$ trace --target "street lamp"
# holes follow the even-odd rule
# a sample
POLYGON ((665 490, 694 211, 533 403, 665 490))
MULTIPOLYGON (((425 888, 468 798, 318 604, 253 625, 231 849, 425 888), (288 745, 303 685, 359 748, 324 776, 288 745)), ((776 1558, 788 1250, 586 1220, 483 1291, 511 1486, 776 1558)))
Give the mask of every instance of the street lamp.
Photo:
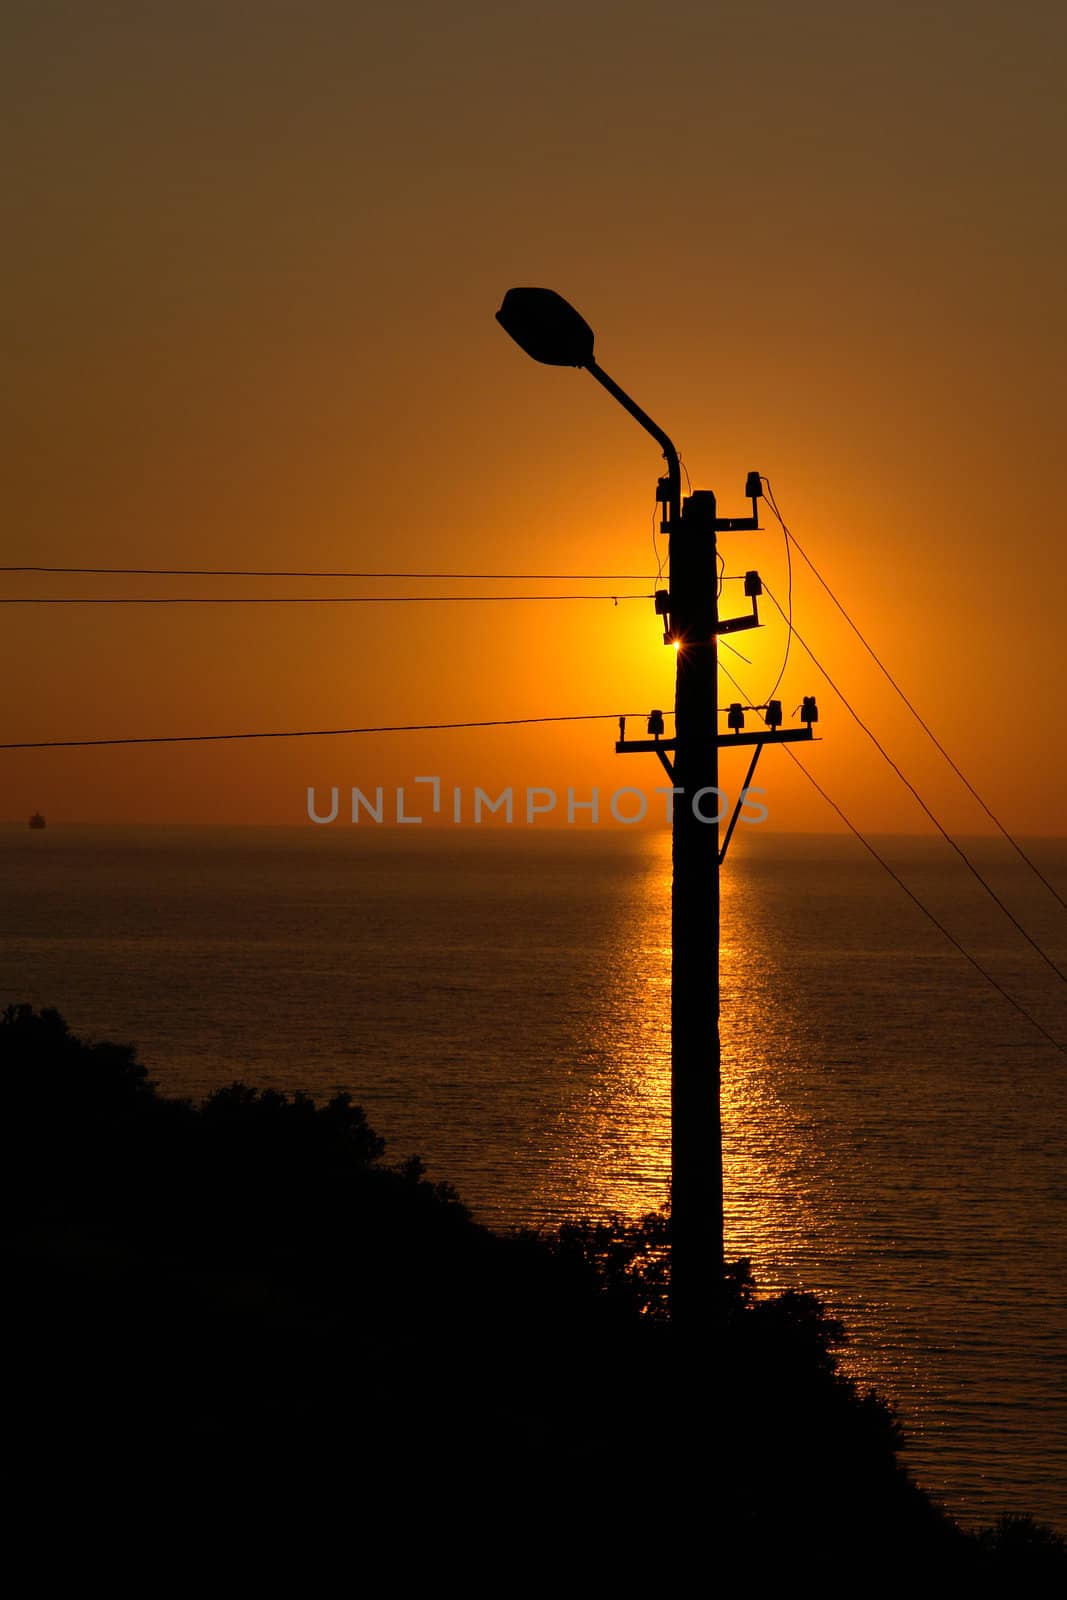
POLYGON ((495 319, 529 356, 544 364, 586 369, 659 444, 667 461, 666 499, 668 524, 677 519, 680 511, 680 468, 677 450, 668 436, 603 370, 594 359, 594 332, 577 311, 559 294, 547 288, 519 287, 508 290, 495 319))
MULTIPOLYGON (((714 495, 691 495, 681 507, 679 456, 669 436, 595 363, 593 331, 575 309, 553 290, 515 287, 507 292, 496 319, 528 355, 546 364, 585 368, 661 446, 668 466, 658 492, 667 513, 660 530, 669 534, 670 594, 663 599, 670 616, 667 638, 677 646, 675 740, 637 743, 636 748, 653 749, 670 775, 673 792, 671 1155, 671 1316, 676 1332, 701 1345, 713 1327, 723 1279, 723 1215, 720 1101, 718 824, 696 802, 718 790, 716 634, 718 630, 714 495)), ((616 750, 635 748, 621 739, 616 750)))
POLYGON ((726 734, 718 734, 717 637, 759 625, 760 574, 745 573, 745 596, 751 600, 751 613, 723 619, 718 610, 717 531, 757 530, 761 474, 749 472, 745 488, 752 510, 744 517, 718 517, 714 493, 696 490, 681 503, 678 453, 667 434, 595 363, 593 331, 577 311, 552 289, 514 287, 505 297, 496 319, 529 355, 542 363, 585 368, 661 446, 668 466, 656 495, 666 512, 660 531, 668 534, 669 590, 656 593, 656 613, 665 619, 664 641, 676 649, 675 738, 665 739, 661 712, 651 713, 648 740, 626 740, 623 718, 616 753, 653 752, 670 778, 672 798, 671 1139, 671 1320, 688 1353, 698 1358, 706 1351, 722 1305, 724 1217, 720 1091, 719 872, 763 745, 811 739, 819 715, 814 697, 804 698, 800 727, 783 728, 781 703, 773 699, 762 708, 763 728, 745 732, 743 706, 730 706, 726 734), (719 839, 718 747, 752 747, 751 763, 720 849, 719 839), (714 815, 708 815, 708 796, 715 796, 714 815))

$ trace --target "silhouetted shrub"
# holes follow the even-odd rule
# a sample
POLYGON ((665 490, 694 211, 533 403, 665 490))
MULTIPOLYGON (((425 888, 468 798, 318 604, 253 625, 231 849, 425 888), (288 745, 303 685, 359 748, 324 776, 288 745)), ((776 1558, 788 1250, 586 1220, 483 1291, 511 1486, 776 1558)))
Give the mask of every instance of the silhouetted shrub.
POLYGON ((984 1558, 983 1567, 992 1576, 1002 1576, 1006 1583, 1041 1584, 1040 1588, 1028 1588, 1026 1593, 1067 1593, 1067 1545, 1052 1529, 1028 1516, 1004 1515, 990 1528, 981 1530, 976 1537, 976 1545, 984 1558))
POLYGON ((916 1488, 898 1464, 901 1434, 891 1408, 841 1375, 836 1356, 845 1332, 810 1295, 758 1296, 747 1261, 727 1268, 720 1334, 695 1367, 677 1358, 667 1314, 669 1214, 569 1224, 552 1234, 497 1235, 475 1223, 448 1185, 428 1182, 417 1156, 393 1168, 361 1108, 342 1094, 326 1103, 234 1083, 199 1106, 160 1095, 130 1047, 77 1041, 57 1013, 13 1006, 0 1016, 0 1233, 15 1373, 5 1423, 9 1451, 27 1465, 61 1456, 85 1481, 266 1473, 276 1487, 325 1470, 361 1505, 400 1495, 411 1508, 452 1506, 462 1527, 473 1503, 516 1538, 544 1546, 564 1537, 630 1572, 634 1526, 656 1518, 665 1471, 672 1484, 672 1549, 704 1564, 758 1549, 760 1573, 810 1560, 826 1571, 961 1576, 1058 1572, 1065 1548, 1046 1528, 1018 1518, 969 1540, 916 1488))

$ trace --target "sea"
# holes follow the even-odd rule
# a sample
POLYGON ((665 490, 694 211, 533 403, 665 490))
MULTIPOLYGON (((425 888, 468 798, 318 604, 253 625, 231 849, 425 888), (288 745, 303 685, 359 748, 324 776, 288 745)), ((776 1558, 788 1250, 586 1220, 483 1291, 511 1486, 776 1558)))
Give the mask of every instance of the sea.
MULTIPOLYGON (((131 1042, 163 1091, 197 1098, 233 1081, 327 1097, 344 1090, 363 1106, 396 1161, 418 1152, 433 1178, 450 1182, 479 1219, 498 1229, 652 1211, 665 1201, 669 1166, 670 837, 664 830, 602 829, 53 826, 31 833, 24 824, 0 827, 0 1001, 56 1007, 79 1036, 131 1042)), ((740 828, 722 872, 722 1064, 727 1254, 749 1258, 761 1293, 801 1288, 818 1296, 846 1326, 845 1370, 894 1404, 909 1442, 904 1459, 915 1478, 968 1527, 1025 1511, 1067 1532, 1067 1061, 1011 1000, 1067 1048, 1067 989, 940 839, 875 840, 888 865, 1001 987, 982 976, 851 836, 779 837, 740 828)), ((1003 839, 966 842, 983 875, 1054 963, 1067 971, 1067 913, 1003 839)), ((1067 841, 1033 840, 1025 848, 1067 899, 1067 841)))

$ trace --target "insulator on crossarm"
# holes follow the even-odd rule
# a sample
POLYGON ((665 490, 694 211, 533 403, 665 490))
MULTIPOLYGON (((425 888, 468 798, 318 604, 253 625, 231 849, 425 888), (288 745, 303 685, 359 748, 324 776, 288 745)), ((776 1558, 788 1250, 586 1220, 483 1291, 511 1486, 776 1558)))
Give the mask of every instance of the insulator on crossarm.
POLYGON ((731 731, 741 731, 744 727, 744 713, 741 703, 731 703, 728 709, 728 726, 731 731))

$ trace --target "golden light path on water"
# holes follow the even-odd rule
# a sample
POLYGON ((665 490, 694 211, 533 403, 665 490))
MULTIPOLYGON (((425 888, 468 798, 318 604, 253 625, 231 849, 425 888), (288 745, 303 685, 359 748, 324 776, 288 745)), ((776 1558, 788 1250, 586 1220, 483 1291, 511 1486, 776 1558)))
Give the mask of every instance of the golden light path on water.
MULTIPOLYGON (((577 1102, 567 1106, 571 1143, 552 1148, 536 1201, 556 1210, 564 1193, 573 1215, 640 1215, 666 1197, 670 1166, 670 1105, 671 843, 666 834, 644 836, 644 859, 615 927, 599 1004, 589 1017, 577 1102), (590 1063, 601 1065, 600 1073, 586 1075, 590 1063)), ((727 1254, 770 1264, 780 1258, 782 1237, 801 1234, 813 1202, 810 1192, 781 1191, 780 1173, 801 1167, 799 1150, 791 1161, 787 1143, 797 1132, 777 1090, 775 1064, 783 1058, 782 1040, 770 1034, 788 1023, 788 1010, 775 1005, 780 992, 772 948, 760 932, 760 906, 752 903, 741 875, 726 864, 722 874, 722 1111, 727 1254)))
MULTIPOLYGON (((640 1215, 666 1197, 670 1166, 670 1105, 671 843, 666 834, 643 837, 644 861, 615 931, 600 1010, 589 1018, 590 1050, 605 1070, 584 1082, 579 1106, 570 1106, 573 1145, 555 1148, 538 1197, 557 1206, 562 1190, 574 1215, 640 1215)), ((762 1269, 761 1281, 767 1288, 784 1286, 779 1271, 784 1245, 814 1231, 827 1199, 814 1196, 800 1127, 778 1088, 782 1066, 797 1054, 773 947, 763 931, 762 908, 743 872, 726 863, 721 875, 722 1111, 726 1248, 728 1257, 747 1256, 762 1269), (794 1180, 785 1189, 783 1174, 794 1180)))
POLYGON ((572 1216, 603 1216, 607 1211, 633 1217, 656 1208, 666 1197, 670 1166, 670 935, 671 846, 669 836, 656 834, 633 840, 641 849, 640 866, 635 865, 626 896, 619 904, 609 944, 602 952, 602 984, 588 998, 588 1009, 572 1080, 575 1095, 559 1112, 559 1136, 549 1144, 531 1209, 558 1212, 562 1195, 572 1216))
MULTIPOLYGON (((592 1079, 584 1078, 579 1104, 567 1108, 577 1146, 555 1148, 537 1198, 556 1208, 563 1192, 574 1215, 639 1215, 665 1198, 670 1166, 670 1100, 671 848, 669 835, 645 835, 643 865, 616 926, 599 1007, 588 1017, 587 1058, 598 1058, 604 1070, 592 1079)), ((760 934, 760 916, 738 874, 725 865, 722 875, 722 1109, 727 1253, 769 1262, 778 1258, 783 1228, 790 1236, 801 1230, 812 1196, 781 1193, 778 1175, 792 1164, 782 1138, 794 1129, 775 1085, 775 1062, 782 1056, 782 1041, 768 1035, 788 1019, 774 1004, 780 992, 772 948, 760 934)))
MULTIPOLYGON (((907 1459, 918 1480, 967 1518, 1032 1508, 1036 1483, 1056 1505, 1055 1477, 1063 1458, 1062 1401, 1056 1403, 1057 1211, 1041 1209, 1056 1155, 1051 1133, 1038 1148, 1043 1170, 1021 1183, 1018 1146, 1038 1129, 1049 1088, 1043 1065, 1000 1001, 970 977, 879 871, 841 859, 842 843, 789 852, 789 893, 774 851, 743 843, 721 874, 721 1024, 725 1238, 727 1258, 749 1258, 759 1293, 808 1290, 846 1325, 842 1370, 898 1407, 909 1442, 907 1459), (1051 1439, 1034 1439, 1027 1419, 1043 1403, 1051 1439), (1024 1351, 1048 1347, 1049 1359, 1037 1370, 1024 1351)), ((557 1215, 641 1215, 665 1199, 670 1163, 670 840, 649 835, 631 896, 619 904, 599 994, 590 993, 572 1099, 560 1107, 555 1141, 546 1141, 538 1206, 557 1215)))

